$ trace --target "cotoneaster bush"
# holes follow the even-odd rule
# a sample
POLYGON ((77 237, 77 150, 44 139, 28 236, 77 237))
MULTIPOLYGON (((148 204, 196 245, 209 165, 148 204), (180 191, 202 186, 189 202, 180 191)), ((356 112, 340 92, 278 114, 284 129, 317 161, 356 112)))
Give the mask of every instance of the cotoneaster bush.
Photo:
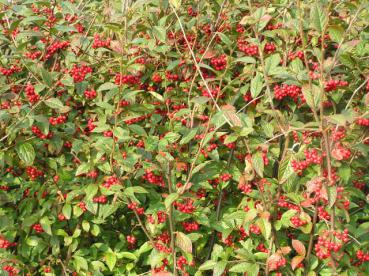
POLYGON ((245 275, 249 276, 264 275, 369 275, 369 215, 368 198, 369 56, 368 1, 182 1, 178 0, 130 1, 62 1, 2 0, 0 16, 0 105, 0 264, 3 275, 245 275))

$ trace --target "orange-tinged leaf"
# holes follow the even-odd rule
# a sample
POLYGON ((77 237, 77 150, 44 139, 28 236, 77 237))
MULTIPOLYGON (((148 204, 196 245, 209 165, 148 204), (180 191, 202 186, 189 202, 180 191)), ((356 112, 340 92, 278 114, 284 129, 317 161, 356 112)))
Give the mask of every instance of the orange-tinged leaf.
POLYGON ((287 246, 285 247, 280 248, 279 252, 280 251, 283 255, 286 255, 290 253, 291 251, 291 247, 287 246))
POLYGON ((267 262, 268 263, 266 263, 268 271, 273 271, 277 269, 278 267, 278 263, 282 258, 281 254, 275 253, 268 257, 267 262))
POLYGON ((296 256, 291 260, 291 266, 294 271, 298 265, 303 261, 305 257, 300 255, 296 256))
POLYGON ((151 275, 154 276, 171 276, 172 274, 172 273, 165 271, 155 272, 154 268, 151 272, 151 275))
POLYGON ((299 255, 304 257, 306 253, 306 250, 304 245, 301 241, 297 240, 292 240, 292 245, 295 250, 299 255))

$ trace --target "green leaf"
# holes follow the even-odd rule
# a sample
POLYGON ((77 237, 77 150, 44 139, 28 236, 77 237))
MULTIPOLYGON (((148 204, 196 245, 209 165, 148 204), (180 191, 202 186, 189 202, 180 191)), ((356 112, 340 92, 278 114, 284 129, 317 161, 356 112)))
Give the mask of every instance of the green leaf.
POLYGON ((271 223, 265 218, 261 218, 257 220, 256 223, 259 227, 262 233, 266 240, 268 240, 270 238, 271 232, 271 223))
POLYGON ((314 100, 312 91, 310 89, 309 85, 303 85, 302 88, 302 92, 306 101, 307 105, 313 110, 315 110, 316 109, 314 100))
POLYGON ((263 155, 259 152, 258 152, 252 156, 252 164, 255 171, 260 177, 263 177, 264 167, 264 162, 262 156, 263 155))
POLYGON ((189 130, 186 135, 184 135, 180 142, 181 145, 185 144, 192 140, 195 136, 197 132, 197 128, 195 128, 190 130, 189 130))
POLYGON ((247 276, 257 276, 259 271, 259 265, 257 264, 253 264, 245 262, 243 263, 241 263, 237 264, 232 267, 231 267, 229 271, 232 272, 240 273, 247 272, 247 276))
POLYGON ((41 72, 42 78, 48 87, 52 87, 53 82, 52 81, 52 77, 50 72, 45 69, 45 68, 42 67, 40 68, 41 72))
POLYGON ((130 130, 139 135, 142 136, 146 137, 147 135, 146 131, 145 130, 142 126, 135 124, 131 125, 128 126, 130 130))
POLYGON ((323 30, 326 23, 326 21, 328 17, 327 15, 323 13, 324 7, 320 6, 317 5, 319 4, 315 4, 312 8, 310 14, 310 18, 312 26, 320 33, 318 34, 322 33, 323 30))
POLYGON ((251 85, 250 89, 252 98, 256 98, 260 93, 263 87, 263 75, 261 73, 257 72, 255 76, 251 81, 251 85))
POLYGON ((181 232, 177 232, 176 237, 176 246, 177 246, 185 252, 188 253, 192 253, 192 242, 190 238, 188 236, 181 232))
POLYGON ((241 57, 234 60, 233 63, 243 63, 250 64, 248 63, 252 64, 256 63, 256 62, 255 58, 248 56, 243 56, 245 57, 241 57))
POLYGON ((232 45, 232 41, 223 33, 221 32, 217 32, 218 35, 224 44, 225 43, 227 46, 231 46, 232 45))
POLYGON ((164 202, 166 209, 169 209, 173 202, 179 198, 179 194, 177 193, 173 193, 169 194, 166 198, 164 202))
POLYGON ((118 88, 118 86, 117 85, 113 83, 108 82, 106 83, 105 83, 99 86, 100 87, 96 90, 99 92, 101 91, 112 90, 118 88))
POLYGON ((199 270, 212 270, 216 264, 216 261, 212 260, 208 260, 199 267, 199 270))
POLYGON ((79 165, 76 171, 76 174, 74 175, 78 176, 88 172, 90 169, 90 165, 87 163, 83 163, 79 165))
POLYGON ((16 150, 20 159, 27 165, 32 165, 36 156, 35 151, 31 143, 24 143, 19 145, 16 148, 16 150))
POLYGON ((328 196, 329 204, 329 208, 333 208, 331 207, 335 204, 337 197, 337 190, 335 186, 331 186, 333 187, 328 187, 328 196))
POLYGON ((84 220, 82 222, 82 229, 86 232, 88 232, 90 229, 90 225, 88 221, 84 220))
POLYGON ((85 188, 86 198, 88 200, 92 199, 97 192, 99 188, 97 184, 90 184, 85 188))
POLYGON ((40 242, 41 239, 35 236, 31 236, 26 239, 26 244, 33 247, 37 246, 40 242))
POLYGON ((65 204, 62 209, 62 211, 63 215, 67 218, 65 219, 69 219, 71 218, 72 208, 70 204, 65 204))
POLYGON ((339 26, 335 25, 337 26, 332 26, 328 28, 328 32, 330 37, 334 42, 339 43, 341 42, 345 31, 343 27, 339 26))
POLYGON ((278 177, 279 183, 283 184, 284 183, 294 174, 294 171, 291 164, 291 156, 287 156, 281 161, 278 172, 278 177))
POLYGON ((155 36, 159 41, 164 42, 166 41, 166 29, 164 27, 158 26, 154 26, 153 28, 153 32, 155 36))
POLYGON ((267 75, 271 75, 274 73, 278 72, 278 70, 277 70, 279 63, 280 65, 281 58, 279 54, 273 54, 273 55, 265 59, 265 70, 267 75))
POLYGON ((214 265, 213 276, 221 276, 223 273, 227 265, 227 261, 223 260, 221 261, 216 263, 215 267, 214 265))
POLYGON ((47 234, 52 235, 51 227, 51 223, 48 217, 44 216, 46 217, 44 217, 40 219, 40 223, 42 227, 47 234))
POLYGON ((88 269, 88 264, 85 258, 84 258, 80 256, 74 255, 73 257, 75 265, 77 271, 78 273, 81 269, 87 271, 88 269))
POLYGON ((117 257, 116 259, 116 254, 113 252, 107 252, 105 255, 106 264, 111 272, 114 268, 116 263, 117 257))
POLYGON ((59 99, 55 98, 50 98, 44 101, 44 103, 48 106, 53 109, 58 109, 60 113, 65 113, 69 111, 70 111, 70 107, 64 105, 59 99))

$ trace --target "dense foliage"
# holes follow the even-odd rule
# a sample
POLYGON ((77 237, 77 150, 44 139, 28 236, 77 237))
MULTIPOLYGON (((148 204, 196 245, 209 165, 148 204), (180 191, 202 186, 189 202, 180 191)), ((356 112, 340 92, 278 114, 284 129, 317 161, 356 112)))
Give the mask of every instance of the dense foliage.
POLYGON ((0 259, 1 275, 216 275, 326 275, 369 275, 369 156, 369 82, 369 14, 367 1, 255 1, 227 0, 208 1, 150 0, 133 1, 65 0, 0 0, 0 39, 0 259))

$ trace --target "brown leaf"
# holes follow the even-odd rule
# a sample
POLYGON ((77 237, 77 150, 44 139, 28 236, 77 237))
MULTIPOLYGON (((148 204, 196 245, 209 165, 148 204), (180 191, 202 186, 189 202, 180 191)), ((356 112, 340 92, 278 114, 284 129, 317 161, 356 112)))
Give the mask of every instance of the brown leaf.
POLYGON ((114 40, 110 42, 110 48, 114 51, 118 53, 119 53, 123 54, 124 52, 120 42, 116 40, 114 40))
POLYGON ((186 191, 190 189, 191 188, 193 184, 190 182, 188 182, 188 183, 178 189, 178 193, 181 195, 186 191))
POLYGON ((183 162, 176 162, 176 167, 178 171, 187 171, 187 163, 183 162))
POLYGON ((236 111, 235 107, 229 104, 221 106, 221 109, 225 115, 234 126, 242 126, 242 123, 236 112, 236 111))
POLYGON ((306 253, 306 250, 304 245, 301 241, 297 240, 292 240, 292 245, 295 250, 299 255, 304 257, 306 253))
POLYGON ((255 176, 255 172, 253 168, 252 164, 250 160, 246 160, 245 158, 245 166, 246 164, 243 175, 245 180, 245 181, 249 181, 253 180, 255 176))
POLYGON ((278 263, 282 258, 281 254, 275 253, 268 257, 267 262, 268 263, 266 263, 268 271, 273 271, 277 269, 278 267, 278 263))
POLYGON ((216 57, 216 52, 212 50, 208 50, 205 54, 203 58, 204 59, 209 59, 214 57, 215 55, 216 57))
POLYGON ((299 256, 295 256, 291 261, 291 266, 294 271, 298 265, 304 260, 304 256, 298 255, 299 256))

